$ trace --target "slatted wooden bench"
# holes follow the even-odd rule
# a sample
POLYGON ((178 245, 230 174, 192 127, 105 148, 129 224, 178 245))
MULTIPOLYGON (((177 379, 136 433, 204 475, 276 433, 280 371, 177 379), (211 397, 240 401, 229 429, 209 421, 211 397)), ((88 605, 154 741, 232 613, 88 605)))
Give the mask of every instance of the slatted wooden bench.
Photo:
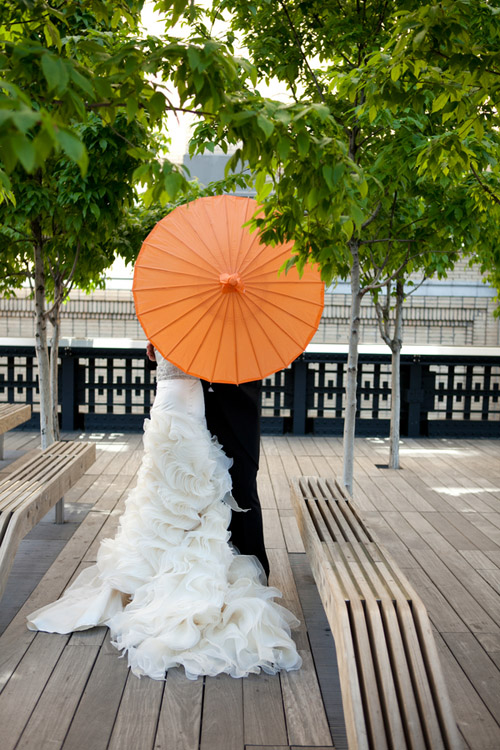
POLYGON ((4 434, 15 427, 27 421, 31 418, 31 405, 25 405, 5 403, 0 404, 0 460, 3 460, 4 456, 4 434))
POLYGON ((335 480, 315 477, 300 477, 292 482, 292 498, 301 534, 336 644, 349 750, 382 750, 387 747, 396 750, 424 748, 431 750, 463 748, 463 744, 454 719, 431 627, 425 607, 409 582, 384 548, 378 544, 353 503, 335 480))
POLYGON ((20 541, 46 514, 57 502, 58 506, 58 521, 63 521, 63 496, 95 461, 96 453, 95 444, 73 441, 58 441, 43 451, 34 451, 28 460, 9 474, 0 478, 0 597, 2 596, 20 541))

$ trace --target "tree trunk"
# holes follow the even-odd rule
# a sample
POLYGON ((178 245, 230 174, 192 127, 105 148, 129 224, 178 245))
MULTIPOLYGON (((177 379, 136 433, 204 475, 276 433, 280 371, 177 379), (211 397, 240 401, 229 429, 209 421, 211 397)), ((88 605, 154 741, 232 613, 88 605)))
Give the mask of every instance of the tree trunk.
POLYGON ((35 264, 35 346, 38 365, 40 402, 40 422, 41 446, 43 450, 56 441, 53 426, 53 411, 50 384, 50 376, 49 355, 47 341, 47 317, 45 307, 45 280, 42 243, 37 240, 35 244, 34 256, 35 264))
MULTIPOLYGON (((52 407, 53 431, 55 440, 59 439, 58 397, 58 351, 60 335, 60 314, 61 302, 56 302, 51 315, 52 329, 50 360, 50 390, 52 407)), ((58 289, 55 293, 58 294, 58 289)))
POLYGON ((351 241, 349 244, 352 256, 351 277, 351 293, 350 326, 349 348, 347 368, 346 401, 344 424, 343 447, 343 483, 351 495, 353 494, 353 479, 355 424, 356 419, 359 330, 361 299, 359 255, 357 241, 351 241))
POLYGON ((400 356, 402 345, 402 309, 404 298, 404 286, 402 281, 398 280, 397 283, 394 336, 391 343, 392 356, 391 361, 391 413, 390 436, 389 469, 400 469, 399 456, 400 426, 401 395, 400 390, 400 356))

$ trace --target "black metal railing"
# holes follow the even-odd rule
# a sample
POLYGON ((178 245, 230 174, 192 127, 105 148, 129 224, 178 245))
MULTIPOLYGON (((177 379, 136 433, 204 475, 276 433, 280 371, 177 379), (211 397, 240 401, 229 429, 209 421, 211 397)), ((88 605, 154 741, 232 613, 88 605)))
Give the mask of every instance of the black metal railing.
MULTIPOLYGON (((401 356, 401 432, 408 436, 500 436, 500 350, 439 350, 422 348, 401 356)), ((144 347, 136 342, 111 342, 108 347, 98 341, 63 342, 60 348, 60 422, 63 430, 140 430, 154 399, 155 378, 144 355, 144 347)), ((289 367, 264 380, 262 400, 262 430, 268 434, 295 434, 342 435, 347 356, 346 351, 315 351, 310 348, 289 367)), ((389 431, 391 399, 391 361, 389 352, 385 353, 379 347, 367 352, 365 347, 359 357, 357 406, 358 410, 357 434, 386 436, 389 431)), ((14 343, 4 338, 0 344, 0 401, 32 404, 33 417, 28 427, 37 426, 39 397, 36 359, 32 342, 25 340, 14 343)))

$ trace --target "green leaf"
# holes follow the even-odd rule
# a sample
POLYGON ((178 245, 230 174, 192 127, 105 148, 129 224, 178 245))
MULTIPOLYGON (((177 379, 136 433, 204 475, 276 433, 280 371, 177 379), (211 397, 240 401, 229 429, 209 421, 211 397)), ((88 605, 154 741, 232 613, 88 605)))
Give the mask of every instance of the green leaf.
POLYGON ((174 200, 182 185, 182 177, 176 172, 169 172, 164 179, 164 187, 170 201, 174 200))
POLYGON ((344 163, 340 162, 341 163, 336 164, 333 170, 333 181, 335 185, 337 184, 343 175, 345 170, 345 166, 344 163))
POLYGON ((309 150, 310 146, 310 138, 305 132, 301 131, 297 137, 297 142, 299 155, 302 157, 306 156, 309 150))
POLYGON ((290 151, 291 145, 290 139, 285 136, 280 138, 277 147, 279 157, 282 162, 285 162, 287 159, 290 151))
POLYGON ((140 164, 134 171, 132 175, 132 182, 140 182, 149 174, 150 168, 150 164, 140 164))
POLYGON ((265 171, 263 170, 262 170, 258 172, 255 182, 255 188, 258 194, 261 191, 265 183, 266 179, 267 176, 265 171))
POLYGON ((334 189, 333 168, 329 165, 323 165, 322 169, 322 173, 326 183, 328 187, 332 190, 334 189))
POLYGON ((51 46, 51 44, 57 47, 58 51, 61 52, 62 47, 60 35, 58 30, 56 26, 49 20, 44 24, 44 33, 47 44, 47 46, 51 46))
POLYGON ((20 135, 15 135, 10 139, 12 147, 16 156, 19 160, 24 168, 28 172, 32 172, 35 166, 36 156, 36 151, 32 141, 31 141, 23 135, 19 134, 20 135))
POLYGON ((126 108, 127 114, 127 124, 133 121, 138 110, 138 102, 136 98, 130 95, 127 100, 126 108))
POLYGON ((364 220, 364 215, 360 208, 357 205, 353 204, 351 208, 351 213, 356 227, 359 231, 364 220))
POLYGON ((70 75, 73 82, 81 89, 90 96, 94 99, 94 88, 90 80, 85 77, 72 67, 71 67, 70 71, 70 75))
POLYGON ((45 53, 41 59, 42 69, 48 84, 49 91, 56 89, 61 92, 66 89, 69 79, 68 72, 65 65, 62 60, 51 54, 45 53))
POLYGON ((393 65, 391 69, 390 74, 391 80, 395 82, 398 80, 401 74, 401 66, 399 65, 393 65))
POLYGON ((13 112, 11 118, 14 123, 19 130, 25 133, 36 123, 40 120, 40 116, 39 112, 34 111, 26 109, 13 112))
POLYGON ((414 48, 418 48, 422 43, 427 33, 427 30, 428 29, 424 28, 416 34, 413 39, 413 46, 414 48))
POLYGON ((270 137, 274 130, 274 124, 268 119, 263 116, 260 113, 257 117, 257 124, 261 129, 264 133, 267 139, 270 137))
POLYGON ((148 103, 148 109, 151 115, 154 120, 159 119, 164 112, 165 108, 165 96, 160 92, 155 92, 151 98, 148 103))
POLYGON ((261 190, 257 193, 257 199, 259 203, 263 202, 268 196, 271 192, 273 188, 273 184, 270 180, 269 182, 265 183, 261 190))
POLYGON ((353 234, 354 230, 354 225, 352 220, 350 219, 349 219, 343 223, 341 227, 341 231, 345 234, 348 240, 350 240, 353 234))
POLYGON ((443 92, 433 101, 432 112, 438 111, 444 107, 447 103, 449 99, 450 94, 446 92, 443 92))
POLYGON ((56 140, 62 148, 65 154, 79 166, 83 177, 86 172, 88 164, 88 157, 86 149, 84 145, 80 139, 70 131, 59 127, 55 132, 56 140))

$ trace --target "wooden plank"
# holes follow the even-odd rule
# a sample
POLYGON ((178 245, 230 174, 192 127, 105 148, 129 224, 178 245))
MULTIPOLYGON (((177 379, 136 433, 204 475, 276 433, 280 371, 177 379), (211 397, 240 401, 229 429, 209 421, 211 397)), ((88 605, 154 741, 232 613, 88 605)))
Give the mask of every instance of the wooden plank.
POLYGON ((164 682, 146 678, 139 678, 129 673, 109 744, 109 750, 152 750, 153 746, 158 749, 154 742, 157 730, 158 718, 164 690, 164 682))
POLYGON ((411 552, 420 563, 422 567, 430 578, 473 633, 478 632, 500 633, 500 628, 496 621, 486 612, 483 601, 479 602, 468 590, 468 581, 458 579, 432 550, 420 550, 416 549, 411 552))
POLYGON ((498 720, 500 719, 500 676, 498 668, 472 633, 443 633, 443 638, 491 714, 498 720))
MULTIPOLYGON (((436 509, 425 497, 426 493, 421 494, 415 486, 413 482, 413 476, 410 482, 408 474, 401 472, 388 471, 385 479, 385 483, 393 485, 400 497, 403 496, 411 506, 411 509, 423 512, 431 512, 436 509)), ((402 509, 398 502, 398 510, 402 509)))
POLYGON ((244 733, 245 745, 252 744, 282 744, 287 745, 287 734, 284 709, 281 691, 280 675, 271 676, 262 673, 258 675, 250 675, 243 680, 243 699, 244 733))
POLYGON ((410 521, 416 517, 420 518, 419 514, 404 514, 397 512, 382 512, 381 516, 388 526, 394 530, 399 538, 403 543, 412 553, 416 550, 426 551, 431 549, 428 541, 428 537, 419 533, 410 522, 410 521))
POLYGON ((195 681, 186 679, 183 670, 176 668, 168 670, 158 722, 158 727, 154 746, 155 750, 198 750, 199 745, 204 682, 203 678, 199 678, 195 681))
POLYGON ((383 494, 378 493, 373 484, 372 478, 364 476, 357 476, 356 483, 363 493, 373 505, 374 508, 379 511, 396 511, 397 509, 391 501, 383 494))
POLYGON ((18 746, 19 750, 50 750, 61 747, 93 666, 100 647, 88 645, 84 647, 67 645, 64 650, 44 689, 20 739, 18 746))
POLYGON ((83 557, 83 561, 87 563, 95 563, 97 559, 97 554, 102 541, 108 538, 114 538, 119 524, 122 513, 121 509, 109 512, 108 514, 103 512, 103 524, 99 532, 96 536, 91 545, 83 557))
POLYGON ((264 539, 266 548, 277 548, 282 549, 286 547, 279 515, 277 510, 269 509, 263 509, 262 512, 264 532, 264 539))
POLYGON ((418 592, 429 614, 429 616, 435 628, 440 632, 468 632, 467 626, 456 610, 451 605, 440 590, 429 577, 425 571, 419 568, 404 569, 410 581, 418 592))
MULTIPOLYGON (((438 539, 433 542, 434 549, 442 550, 443 557, 449 569, 477 601, 480 597, 482 607, 496 622, 500 622, 500 599, 485 582, 483 578, 468 564, 461 554, 454 549, 444 538, 438 535, 438 539)), ((413 526, 420 529, 431 538, 433 529, 424 518, 416 514, 412 514, 410 520, 413 526)))
POLYGON ((129 671, 127 665, 126 659, 119 659, 119 652, 110 643, 108 634, 94 664, 69 730, 63 745, 64 750, 79 750, 83 747, 87 747, 93 750, 106 750, 111 735, 129 671))
POLYGON ((305 475, 309 476, 316 473, 315 463, 312 457, 307 455, 296 456, 299 471, 297 475, 305 475))
POLYGON ((261 468, 259 471, 257 480, 258 484, 258 493, 262 509, 276 509, 276 502, 272 485, 271 480, 267 472, 267 463, 265 471, 261 468))
POLYGON ((200 744, 200 750, 244 750, 243 685, 243 681, 232 678, 227 675, 220 675, 216 677, 207 677, 205 683, 200 744))
POLYGON ((35 707, 69 638, 68 636, 38 633, 32 644, 18 665, 12 677, 0 695, 0 725, 2 729, 2 750, 13 750, 35 707))
MULTIPOLYGON (((90 512, 67 544, 33 593, 29 600, 23 606, 0 638, 0 691, 7 684, 31 643, 37 634, 26 628, 26 616, 35 610, 58 598, 72 577, 80 562, 81 556, 92 542, 105 520, 102 514, 90 512)), ((55 640, 55 636, 46 636, 55 640)))
POLYGON ((281 515, 280 518, 286 544, 287 551, 290 553, 304 553, 305 551, 296 520, 294 516, 289 516, 281 515))
POLYGON ((276 503, 278 509, 291 509, 290 499, 289 478, 300 474, 294 458, 290 467, 291 462, 286 460, 287 457, 267 456, 267 461, 269 469, 269 474, 273 487, 276 503))
POLYGON ((281 673, 281 680, 289 740, 289 744, 306 745, 333 745, 320 693, 313 661, 309 650, 300 650, 300 654, 303 660, 301 670, 281 673))
MULTIPOLYGON (((496 570, 500 569, 498 565, 486 554, 482 551, 474 549, 472 550, 460 550, 461 554, 472 567, 477 570, 489 569, 496 570)), ((500 563, 500 552, 499 550, 498 559, 500 563)))
POLYGON ((500 727, 484 704, 473 686, 441 636, 435 635, 436 644, 442 665, 447 686, 455 711, 454 711, 458 726, 468 745, 475 750, 483 750, 487 749, 494 750, 500 746, 500 727))

